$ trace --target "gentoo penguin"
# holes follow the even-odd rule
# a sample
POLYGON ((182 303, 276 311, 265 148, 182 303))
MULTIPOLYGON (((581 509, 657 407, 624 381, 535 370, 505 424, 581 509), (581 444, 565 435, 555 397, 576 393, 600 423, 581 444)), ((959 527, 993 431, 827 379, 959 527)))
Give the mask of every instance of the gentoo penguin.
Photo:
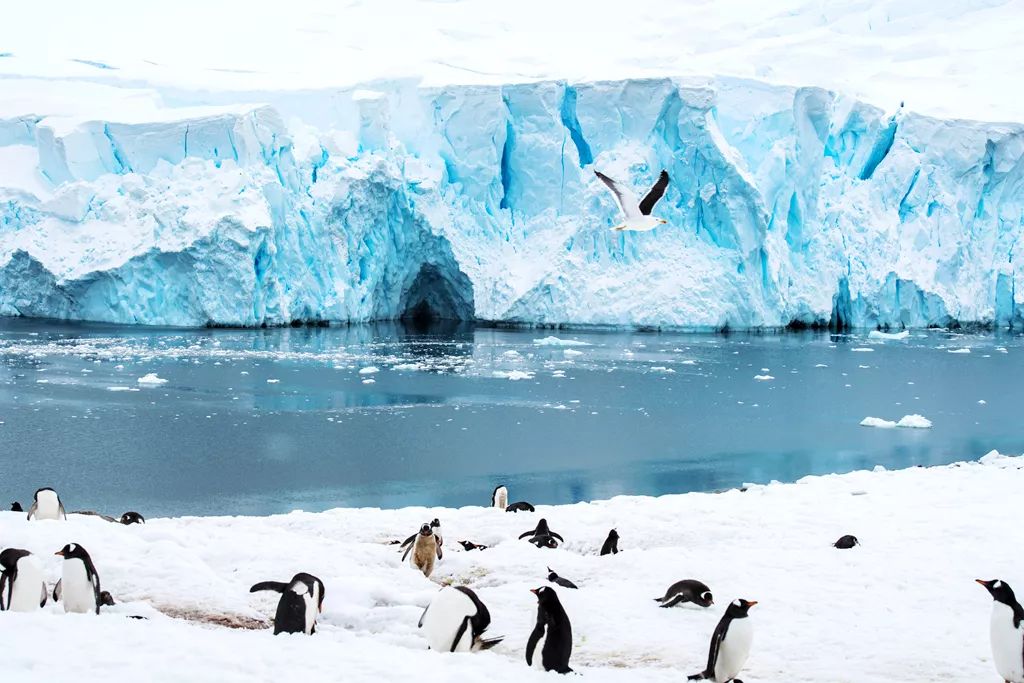
POLYGON ((10 511, 15 512, 24 512, 24 511, 19 501, 14 501, 11 505, 10 511))
POLYGON ((403 555, 403 562, 409 555, 411 565, 417 568, 427 577, 431 575, 436 560, 440 560, 443 555, 442 547, 432 530, 430 524, 423 524, 419 532, 415 537, 415 542, 410 544, 403 555))
POLYGON ((482 635, 489 626, 491 618, 488 610, 472 589, 462 586, 442 588, 424 611, 417 625, 422 629, 431 650, 442 652, 464 652, 486 650, 502 641, 503 637, 483 639, 482 635))
POLYGON ((534 653, 539 642, 544 639, 539 664, 546 671, 553 671, 564 674, 572 672, 569 663, 572 647, 572 634, 571 623, 554 590, 546 586, 530 590, 538 597, 538 611, 536 624, 529 637, 526 650, 526 660, 528 665, 533 666, 534 653))
POLYGON ((610 554, 616 554, 619 552, 617 544, 618 544, 619 536, 615 529, 611 529, 601 549, 600 554, 602 556, 610 554))
POLYGON ((281 594, 277 607, 274 620, 274 634, 287 633, 303 633, 310 635, 315 634, 317 617, 322 611, 325 589, 323 582, 317 577, 307 573, 296 573, 289 582, 266 581, 255 584, 250 589, 250 593, 267 590, 274 591, 281 594))
MULTIPOLYGON (((438 518, 434 518, 429 524, 439 546, 443 545, 443 539, 441 535, 441 524, 438 518)), ((416 539, 418 534, 413 534, 402 542, 400 548, 404 548, 412 544, 416 539)))
POLYGON ((564 539, 557 533, 552 531, 549 527, 546 518, 541 518, 534 529, 523 533, 518 537, 521 539, 529 537, 546 536, 550 536, 555 538, 564 543, 564 539))
POLYGON ((832 546, 838 549, 852 549, 854 546, 859 545, 859 541, 854 535, 844 535, 837 540, 832 546))
POLYGON ((145 524, 145 518, 140 513, 132 511, 127 511, 119 519, 120 523, 124 525, 139 524, 145 524))
POLYGON ((529 503, 525 501, 520 501, 512 504, 506 507, 506 512, 512 512, 517 513, 520 511, 536 512, 534 506, 529 503))
POLYGON ((1007 683, 1024 683, 1024 609, 1017 601, 1013 591, 1008 584, 998 579, 989 581, 978 579, 978 583, 986 588, 994 600, 990 624, 990 634, 994 665, 1000 677, 1007 683))
POLYGON ((508 508, 508 489, 503 485, 499 485, 494 490, 492 494, 492 507, 504 510, 508 508))
POLYGON ((558 542, 555 537, 549 534, 543 534, 532 537, 528 541, 539 548, 551 548, 553 549, 558 547, 558 542))
POLYGON ((474 542, 464 540, 458 542, 466 551, 479 550, 484 550, 488 548, 488 546, 474 543, 474 542))
POLYGON ((0 553, 0 611, 30 612, 43 607, 47 600, 47 590, 41 566, 37 558, 27 550, 12 548, 8 548, 0 553))
POLYGON ((705 608, 714 604, 712 593, 707 585, 697 580, 683 580, 675 583, 670 586, 663 597, 653 599, 657 602, 661 603, 660 607, 667 608, 672 607, 678 604, 690 602, 705 608))
POLYGON ((80 544, 70 543, 55 554, 64 558, 62 565, 62 577, 54 592, 54 600, 62 600, 65 612, 84 613, 94 612, 98 615, 103 602, 101 596, 100 580, 90 556, 80 544))
POLYGON ((48 487, 44 487, 37 490, 34 496, 34 500, 27 514, 27 520, 51 520, 66 519, 66 513, 63 505, 54 489, 48 487))
POLYGON ((547 580, 560 586, 571 589, 579 589, 573 582, 558 575, 549 567, 547 569, 549 573, 547 577, 547 580))
POLYGON ((753 637, 753 629, 747 612, 758 602, 739 599, 730 604, 712 635, 707 666, 703 672, 689 676, 687 680, 711 680, 717 683, 743 683, 736 678, 748 658, 753 637))

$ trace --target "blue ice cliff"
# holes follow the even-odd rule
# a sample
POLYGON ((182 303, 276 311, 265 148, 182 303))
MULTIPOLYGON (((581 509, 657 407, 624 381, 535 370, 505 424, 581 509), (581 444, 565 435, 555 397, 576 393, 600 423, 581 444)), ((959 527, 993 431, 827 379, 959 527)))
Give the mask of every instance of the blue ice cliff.
POLYGON ((288 324, 294 321, 366 321, 414 315, 510 322, 706 329, 827 325, 861 328, 967 324, 1024 326, 1024 244, 1024 125, 933 119, 898 109, 887 111, 823 90, 722 79, 694 86, 668 79, 427 89, 400 83, 342 92, 265 95, 263 105, 168 109, 158 121, 74 120, 48 117, 45 111, 0 122, 0 315, 183 326, 288 324), (664 167, 673 179, 656 213, 669 223, 650 233, 611 233, 616 206, 592 172, 596 168, 634 184, 641 193, 664 167))

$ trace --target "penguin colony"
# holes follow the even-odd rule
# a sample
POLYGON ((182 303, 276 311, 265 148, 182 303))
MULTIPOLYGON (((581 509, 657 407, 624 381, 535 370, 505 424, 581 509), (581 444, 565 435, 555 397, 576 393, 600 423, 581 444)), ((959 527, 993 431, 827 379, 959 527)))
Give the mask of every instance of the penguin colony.
MULTIPOLYGON (((99 614, 101 607, 115 605, 110 593, 101 589, 99 574, 87 549, 71 541, 54 554, 61 557, 61 577, 50 594, 39 558, 27 550, 9 547, 0 551, 0 611, 29 612, 43 608, 50 599, 63 603, 64 612, 99 614)), ((488 609, 473 590, 466 586, 444 586, 424 609, 418 624, 430 649, 446 653, 486 651, 502 642, 504 637, 483 637, 492 620, 488 609)), ((1004 683, 1024 683, 1024 610, 1010 586, 1000 579, 976 580, 992 597, 990 636, 994 667, 1004 683)), ((743 683, 738 677, 747 662, 753 641, 753 627, 749 612, 759 602, 740 598, 730 602, 711 636, 706 667, 686 680, 709 680, 718 683, 743 683)), ((571 620, 553 587, 541 586, 530 591, 537 598, 537 618, 525 647, 526 664, 552 673, 569 674, 573 643, 571 620)), ((318 616, 322 613, 326 590, 320 578, 301 571, 287 581, 265 581, 252 585, 249 592, 271 591, 280 594, 274 620, 274 633, 315 635, 318 616)), ((441 525, 436 517, 399 544, 411 566, 429 578, 437 561, 443 559, 441 525)), ((674 582, 656 602, 664 609, 688 602, 705 609, 715 605, 711 589, 701 581, 690 579, 674 582)), ((67 520, 66 510, 56 491, 47 487, 36 490, 26 520, 67 520)), ((555 548, 565 540, 542 517, 535 527, 519 535, 539 548, 555 548)), ((535 511, 528 502, 507 505, 508 488, 499 485, 492 494, 491 507, 508 512, 535 511)), ((125 525, 146 524, 141 513, 130 511, 117 518, 89 511, 78 511, 69 514, 89 515, 125 525)), ((598 553, 602 556, 619 554, 619 534, 612 528, 598 553)), ((579 590, 578 585, 547 567, 547 581, 564 589, 579 590)), ((844 535, 832 547, 848 551, 861 543, 854 535, 844 535)), ((466 540, 458 541, 465 551, 486 550, 488 546, 466 540)), ((13 502, 10 511, 25 513, 19 502, 13 502)))

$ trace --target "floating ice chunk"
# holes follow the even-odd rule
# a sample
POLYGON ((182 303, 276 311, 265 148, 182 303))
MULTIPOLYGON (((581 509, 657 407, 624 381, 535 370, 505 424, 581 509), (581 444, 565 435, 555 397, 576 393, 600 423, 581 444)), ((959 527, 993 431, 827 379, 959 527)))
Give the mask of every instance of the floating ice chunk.
POLYGON ((948 353, 955 354, 971 354, 971 348, 963 347, 965 348, 951 349, 947 350, 948 353))
POLYGON ((924 417, 918 414, 904 415, 900 420, 896 422, 874 417, 866 417, 860 423, 861 426, 889 429, 896 428, 906 428, 927 429, 933 426, 931 421, 924 417))
POLYGON ((671 368, 663 366, 655 366, 651 367, 651 371, 662 372, 668 374, 674 374, 675 370, 671 368))
POLYGON ((266 380, 266 383, 275 384, 281 382, 279 381, 281 380, 272 378, 266 380))
POLYGON ((585 346, 590 346, 593 344, 577 340, 565 339, 561 339, 554 336, 549 336, 541 339, 534 339, 533 344, 537 346, 555 346, 562 347, 585 346))
POLYGON ((987 401, 983 399, 979 400, 976 402, 980 405, 987 405, 987 401))
POLYGON ((582 356, 583 352, 574 349, 568 348, 563 351, 563 355, 567 357, 573 357, 582 356))
POLYGON ((423 368, 422 364, 416 363, 403 363, 392 366, 392 369, 399 371, 412 371, 419 370, 423 368))
POLYGON ((1008 353, 1008 350, 1004 347, 996 347, 995 351, 1003 353, 1008 353))
POLYGON ((875 350, 874 349, 866 347, 856 347, 851 349, 851 351, 856 352, 872 352, 875 350))
POLYGON ((373 384, 375 383, 375 379, 369 378, 362 380, 362 384, 366 385, 373 384))
POLYGON ((374 374, 380 371, 378 367, 372 366, 368 366, 360 369, 358 372, 361 375, 367 375, 374 374))
POLYGON ((155 373, 149 373, 137 379, 137 384, 155 386, 165 384, 168 380, 161 378, 155 373))
POLYGON ((776 379, 772 376, 767 374, 760 374, 754 376, 754 380, 761 381, 770 381, 776 379))
POLYGON ((684 365, 696 365, 698 361, 694 360, 687 359, 680 362, 684 365))
POLYGON ((140 391, 138 388, 125 386, 107 386, 106 389, 113 392, 136 392, 140 391))
POLYGON ((530 372, 515 370, 509 371, 494 371, 493 376, 497 378, 502 378, 514 381, 525 379, 532 379, 534 375, 530 372))
POLYGON ((910 332, 906 330, 895 333, 889 333, 877 330, 872 330, 868 336, 871 339, 886 340, 900 340, 908 338, 910 336, 910 332))
POLYGON ((512 350, 508 350, 503 353, 502 355, 508 357, 519 357, 521 354, 517 351, 513 349, 512 350))
POLYGON ((816 368, 826 368, 829 366, 826 364, 819 363, 814 366, 816 368))

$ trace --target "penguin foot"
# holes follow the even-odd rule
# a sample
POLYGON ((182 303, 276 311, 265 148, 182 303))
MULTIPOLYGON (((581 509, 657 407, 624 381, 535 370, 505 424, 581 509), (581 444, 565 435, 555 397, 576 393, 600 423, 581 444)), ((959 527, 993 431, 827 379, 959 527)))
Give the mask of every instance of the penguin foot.
POLYGON ((686 680, 705 680, 713 677, 713 674, 709 676, 707 672, 700 672, 700 673, 688 676, 686 680))

